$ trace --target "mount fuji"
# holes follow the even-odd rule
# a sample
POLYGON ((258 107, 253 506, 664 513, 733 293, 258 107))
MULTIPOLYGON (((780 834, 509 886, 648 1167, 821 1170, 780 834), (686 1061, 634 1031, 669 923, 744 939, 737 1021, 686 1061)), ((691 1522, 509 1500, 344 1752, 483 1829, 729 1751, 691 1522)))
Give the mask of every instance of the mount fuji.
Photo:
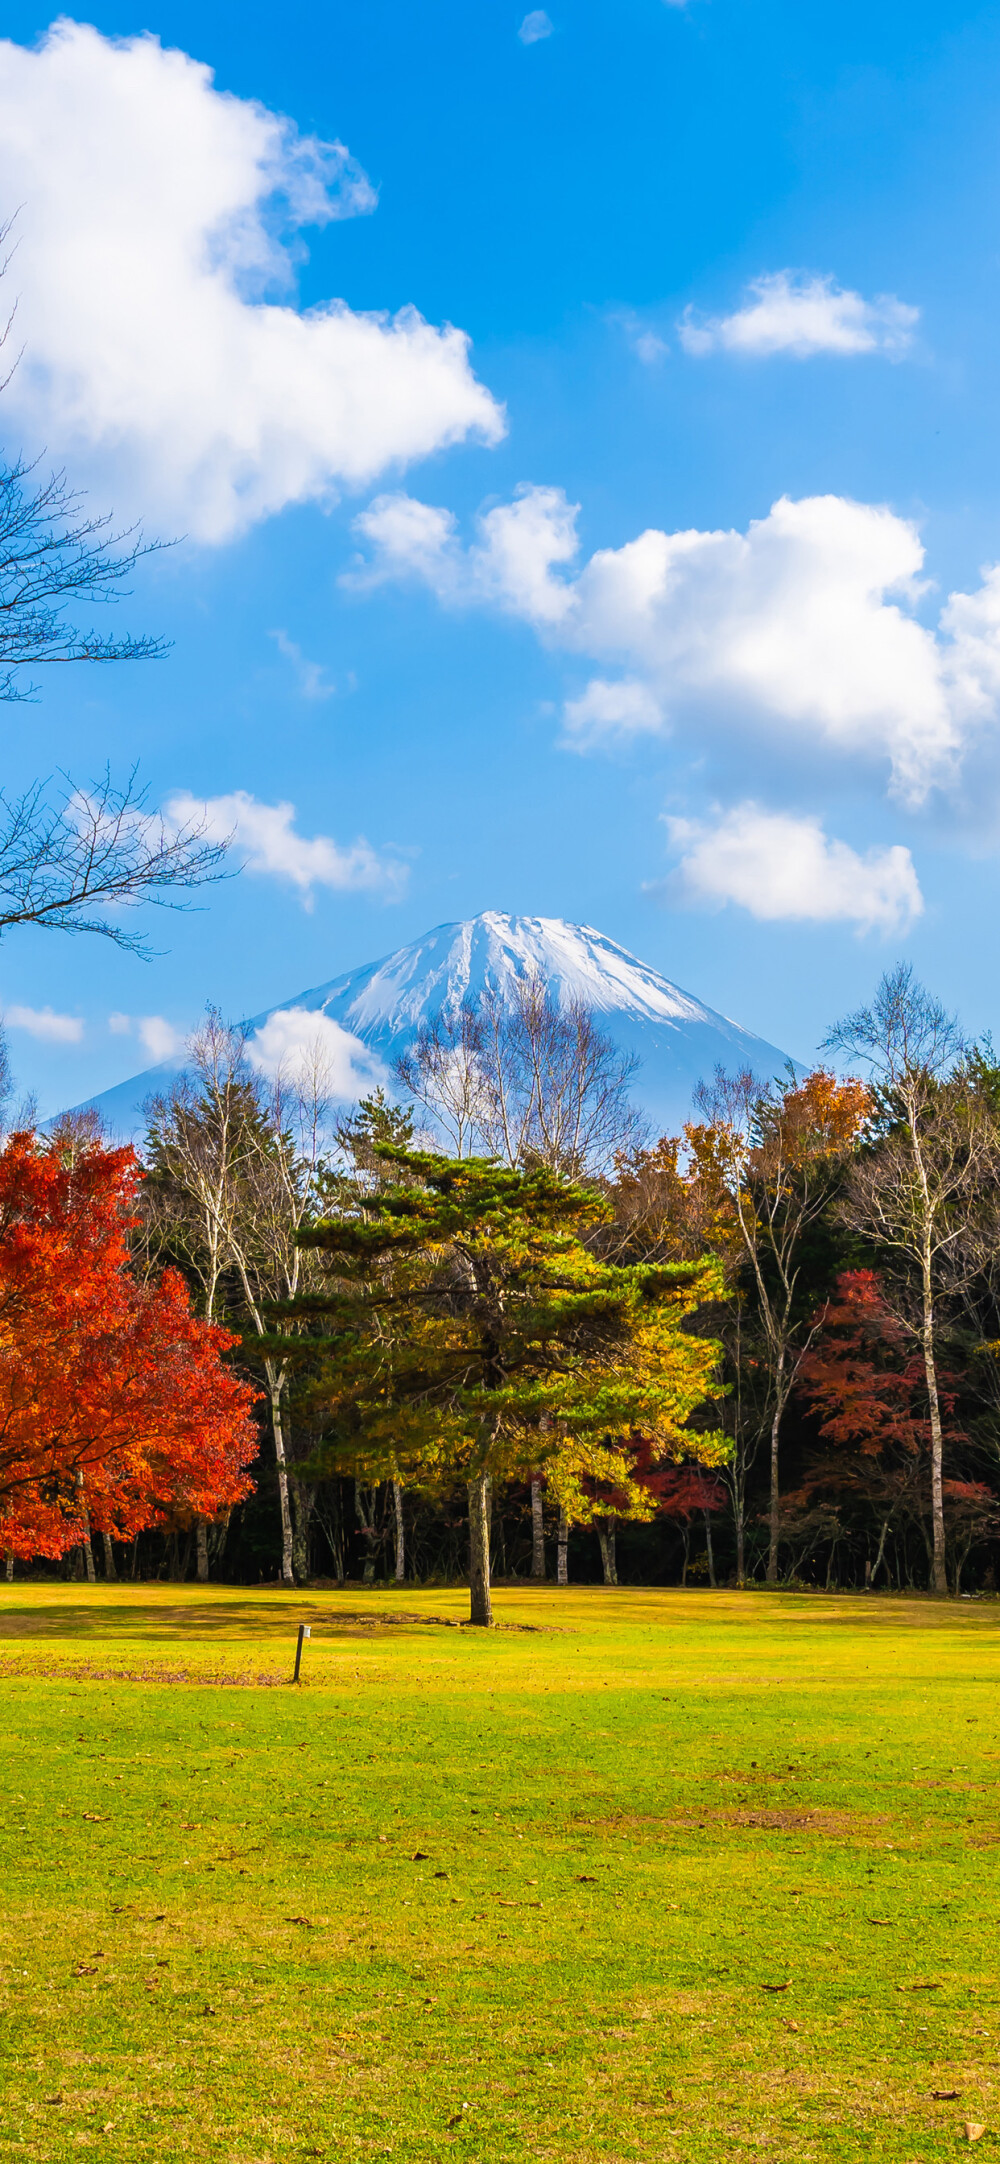
MULTIPOLYGON (((600 1026, 621 1050, 639 1058, 631 1093, 656 1132, 675 1131, 691 1113, 694 1086, 717 1066, 748 1067, 764 1081, 789 1065, 789 1055, 709 1007, 595 929, 558 920, 485 913, 468 920, 439 926, 413 943, 251 1018, 246 1025, 249 1056, 262 1070, 273 1072, 319 1039, 339 1097, 347 1103, 382 1081, 392 1088, 392 1062, 414 1042, 421 1025, 480 1001, 487 991, 500 997, 520 979, 541 979, 557 1007, 580 1002, 600 1017, 600 1026)), ((182 1053, 74 1108, 96 1110, 112 1135, 130 1138, 142 1133, 144 1101, 165 1089, 185 1064, 182 1053)))

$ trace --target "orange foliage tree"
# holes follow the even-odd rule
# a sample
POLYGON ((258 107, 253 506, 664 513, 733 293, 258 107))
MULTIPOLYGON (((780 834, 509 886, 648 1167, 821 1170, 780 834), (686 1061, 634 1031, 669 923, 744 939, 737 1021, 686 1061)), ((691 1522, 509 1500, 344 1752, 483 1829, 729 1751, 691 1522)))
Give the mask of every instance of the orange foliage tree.
POLYGON ((132 1150, 86 1146, 67 1163, 56 1147, 19 1132, 0 1149, 0 1549, 17 1556, 58 1556, 88 1536, 89 1528, 123 1539, 146 1527, 217 1515, 252 1491, 246 1468, 257 1447, 252 1388, 224 1364, 223 1355, 238 1340, 192 1315, 186 1283, 175 1270, 143 1285, 129 1270, 128 1236, 134 1225, 138 1164, 132 1150))

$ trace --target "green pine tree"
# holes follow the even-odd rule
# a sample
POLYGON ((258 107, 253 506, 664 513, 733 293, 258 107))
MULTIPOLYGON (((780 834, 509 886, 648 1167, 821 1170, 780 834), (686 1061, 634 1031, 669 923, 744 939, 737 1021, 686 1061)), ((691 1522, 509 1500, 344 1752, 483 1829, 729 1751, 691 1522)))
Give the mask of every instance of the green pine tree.
MULTIPOLYGON (((367 1478, 404 1477, 424 1485, 464 1479, 469 1497, 471 1621, 491 1624, 489 1528, 491 1482, 531 1470, 569 1438, 640 1431, 655 1438, 661 1455, 680 1457, 692 1446, 686 1423, 699 1405, 720 1394, 716 1343, 685 1330, 686 1317, 722 1291, 717 1261, 619 1267, 598 1260, 587 1239, 608 1212, 601 1196, 542 1167, 525 1173, 474 1157, 460 1160, 382 1144, 375 1150, 391 1181, 302 1233, 302 1243, 322 1250, 332 1286, 326 1299, 287 1305, 284 1315, 321 1322, 327 1336, 311 1397, 329 1423, 319 1462, 324 1472, 364 1468, 367 1478)), ((701 1434, 699 1456, 726 1451, 723 1437, 701 1434)))

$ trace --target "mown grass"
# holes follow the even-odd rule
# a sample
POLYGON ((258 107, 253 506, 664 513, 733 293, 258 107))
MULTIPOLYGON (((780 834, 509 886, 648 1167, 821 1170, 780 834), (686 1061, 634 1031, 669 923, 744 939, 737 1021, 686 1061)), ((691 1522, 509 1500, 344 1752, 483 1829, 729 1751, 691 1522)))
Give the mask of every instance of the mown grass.
POLYGON ((967 2120, 986 2126, 979 2154, 1000 2147, 998 1944, 1000 1607, 870 1598, 583 1590, 500 1593, 496 1634, 456 1629, 467 1595, 14 1587, 0 1593, 0 1685, 3 1697, 1 2153, 62 2162, 90 2147, 113 2164, 167 2164, 177 2158, 259 2164, 295 2159, 635 2159, 924 2159, 954 2153, 967 2120), (298 1621, 314 1628, 298 1692, 288 1684, 298 1621))

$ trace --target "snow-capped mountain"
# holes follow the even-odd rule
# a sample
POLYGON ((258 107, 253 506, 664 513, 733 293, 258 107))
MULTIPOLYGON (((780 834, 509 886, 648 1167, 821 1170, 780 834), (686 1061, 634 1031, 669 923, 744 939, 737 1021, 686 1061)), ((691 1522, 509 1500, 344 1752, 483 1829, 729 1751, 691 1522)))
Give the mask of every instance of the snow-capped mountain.
MULTIPOLYGON (((478 1002, 487 991, 501 995, 520 978, 542 979, 556 1004, 585 1003, 620 1048, 640 1057, 632 1094, 657 1132, 676 1129, 690 1113, 693 1088, 721 1062, 728 1068, 748 1066, 764 1080, 785 1070, 789 1055, 700 1002, 597 930, 556 919, 520 917, 487 912, 469 920, 440 926, 409 945, 256 1016, 247 1023, 250 1055, 266 1070, 291 1057, 320 1033, 344 1100, 352 1100, 380 1079, 391 1085, 392 1062, 414 1041, 421 1024, 478 1002)), ((183 1056, 166 1061, 89 1101, 116 1136, 142 1132, 144 1100, 165 1088, 183 1065, 183 1056)))

